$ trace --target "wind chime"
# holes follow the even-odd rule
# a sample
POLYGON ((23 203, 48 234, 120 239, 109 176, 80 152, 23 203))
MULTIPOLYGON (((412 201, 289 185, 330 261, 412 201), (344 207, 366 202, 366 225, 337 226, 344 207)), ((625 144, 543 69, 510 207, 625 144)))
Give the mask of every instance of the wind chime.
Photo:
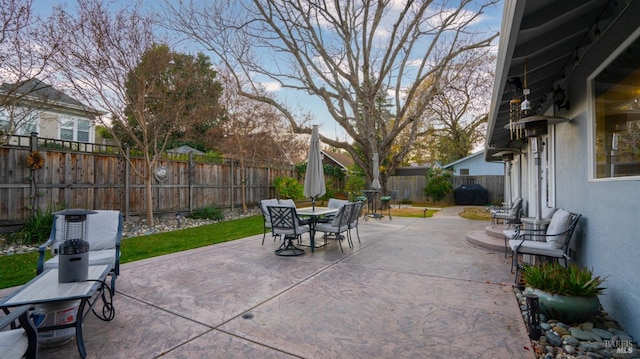
POLYGON ((511 140, 516 140, 524 137, 523 125, 519 123, 520 119, 529 116, 531 108, 531 104, 527 97, 530 93, 527 82, 527 61, 525 58, 524 71, 524 83, 523 90, 524 100, 520 99, 517 92, 514 94, 514 98, 510 102, 509 122, 510 128, 510 136, 511 140))

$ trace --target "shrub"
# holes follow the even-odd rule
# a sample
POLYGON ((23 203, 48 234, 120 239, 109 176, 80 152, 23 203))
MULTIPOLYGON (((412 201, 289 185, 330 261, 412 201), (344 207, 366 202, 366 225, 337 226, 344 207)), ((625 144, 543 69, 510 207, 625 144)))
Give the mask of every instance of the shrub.
POLYGON ((43 243, 48 239, 53 223, 54 215, 50 209, 44 211, 37 209, 35 214, 29 218, 20 231, 9 236, 9 241, 18 244, 38 244, 43 243))
POLYGON ((570 265, 566 268, 557 263, 547 263, 537 266, 529 265, 525 266, 522 274, 522 278, 526 285, 543 291, 555 294, 571 296, 591 296, 601 294, 606 288, 600 286, 606 279, 599 276, 594 277, 592 271, 587 268, 580 267, 574 264, 570 265))
POLYGON ((224 220, 224 216, 222 212, 219 208, 212 206, 208 206, 200 208, 193 211, 189 216, 189 218, 198 219, 220 220, 224 220))
POLYGON ((451 177, 451 172, 440 168, 429 168, 426 175, 426 185, 424 188, 424 194, 426 198, 430 198, 434 202, 441 201, 448 194, 453 190, 453 186, 450 181, 451 177))
POLYGON ((303 185, 298 182, 295 178, 287 177, 278 177, 274 179, 273 184, 280 198, 285 199, 299 199, 304 197, 303 190, 303 185))

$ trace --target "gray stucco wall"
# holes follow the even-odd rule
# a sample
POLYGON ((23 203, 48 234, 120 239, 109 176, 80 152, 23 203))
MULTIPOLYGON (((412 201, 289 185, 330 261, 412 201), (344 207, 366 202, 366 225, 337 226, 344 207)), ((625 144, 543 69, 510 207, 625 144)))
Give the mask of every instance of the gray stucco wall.
POLYGON ((575 72, 567 89, 571 102, 571 112, 559 114, 573 119, 570 123, 556 125, 556 206, 580 213, 584 216, 576 237, 577 261, 580 265, 592 268, 597 275, 607 276, 605 295, 599 297, 603 306, 636 340, 640 340, 640 234, 640 180, 589 181, 590 176, 588 163, 591 159, 588 128, 591 124, 587 111, 588 105, 587 78, 597 67, 633 29, 623 29, 619 26, 608 31, 609 37, 604 36, 589 52, 575 72))

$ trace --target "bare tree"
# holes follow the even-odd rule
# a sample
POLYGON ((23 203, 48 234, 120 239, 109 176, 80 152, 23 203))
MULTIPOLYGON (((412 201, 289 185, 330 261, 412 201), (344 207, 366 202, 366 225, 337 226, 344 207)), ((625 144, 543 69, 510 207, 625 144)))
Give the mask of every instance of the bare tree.
MULTIPOLYGON (((250 78, 252 86, 241 87, 241 95, 271 105, 283 114, 295 133, 311 133, 311 128, 300 121, 293 109, 283 102, 261 94, 258 90, 262 81, 276 82, 284 90, 314 97, 322 101, 329 114, 346 132, 352 142, 336 140, 322 136, 322 141, 334 147, 345 149, 366 172, 369 181, 373 176, 372 157, 377 152, 383 160, 387 173, 391 173, 401 162, 416 140, 425 134, 422 114, 434 96, 440 92, 442 73, 466 51, 489 46, 498 34, 479 33, 474 27, 487 7, 495 5, 497 0, 475 1, 463 0, 449 6, 448 2, 412 1, 397 2, 388 0, 373 1, 273 0, 198 2, 184 1, 165 1, 165 27, 186 35, 216 54, 235 75, 238 83, 250 78), (392 108, 382 111, 377 102, 380 92, 392 96, 392 108), (427 90, 417 91, 428 77, 433 81, 427 90), (398 152, 392 152, 393 144, 398 152)), ((383 171, 381 183, 386 185, 386 175, 383 171)))
POLYGON ((41 96, 45 85, 40 80, 51 81, 45 70, 50 56, 58 49, 54 47, 46 51, 35 42, 35 33, 39 20, 33 13, 33 0, 0 0, 0 145, 6 143, 10 137, 22 128, 26 134, 35 123, 40 112, 47 102, 56 100, 41 96))
POLYGON ((493 71, 496 57, 487 49, 478 49, 466 53, 464 62, 450 67, 443 73, 441 90, 429 103, 424 114, 425 121, 432 130, 422 141, 428 149, 428 157, 444 165, 470 155, 476 147, 483 143, 494 76, 493 71))
MULTIPOLYGON (((145 187, 145 203, 147 222, 153 226, 153 200, 152 183, 156 166, 171 135, 176 131, 192 125, 194 120, 209 116, 197 105, 200 100, 204 106, 209 106, 206 96, 217 100, 220 88, 211 87, 200 82, 204 76, 200 71, 203 66, 200 55, 190 60, 173 54, 165 47, 154 47, 155 42, 151 20, 142 14, 139 4, 118 9, 108 9, 101 0, 79 0, 77 8, 69 12, 62 7, 56 7, 47 23, 45 34, 49 46, 60 48, 59 56, 54 57, 55 68, 73 87, 74 93, 94 108, 103 109, 111 115, 98 120, 110 131, 120 148, 126 147, 120 137, 126 137, 144 160, 145 166, 130 166, 136 175, 144 179, 145 187)), ((211 71, 209 63, 204 70, 211 71)), ((127 161, 131 162, 131 158, 126 156, 127 161)))
POLYGON ((306 143, 290 131, 287 132, 283 117, 274 108, 262 102, 256 101, 240 95, 233 75, 227 72, 222 72, 220 78, 226 88, 220 100, 221 104, 226 108, 225 121, 221 122, 222 137, 217 140, 216 146, 225 156, 237 160, 241 168, 242 194, 242 209, 246 212, 245 191, 245 169, 248 161, 265 161, 294 163, 302 159, 306 149, 306 143))

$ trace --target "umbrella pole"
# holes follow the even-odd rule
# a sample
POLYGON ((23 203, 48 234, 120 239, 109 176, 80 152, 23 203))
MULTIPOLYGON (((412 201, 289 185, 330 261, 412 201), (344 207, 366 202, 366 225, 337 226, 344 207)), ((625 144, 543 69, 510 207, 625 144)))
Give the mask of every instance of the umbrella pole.
POLYGON ((316 198, 315 196, 311 198, 312 200, 312 211, 315 211, 315 204, 316 198))

